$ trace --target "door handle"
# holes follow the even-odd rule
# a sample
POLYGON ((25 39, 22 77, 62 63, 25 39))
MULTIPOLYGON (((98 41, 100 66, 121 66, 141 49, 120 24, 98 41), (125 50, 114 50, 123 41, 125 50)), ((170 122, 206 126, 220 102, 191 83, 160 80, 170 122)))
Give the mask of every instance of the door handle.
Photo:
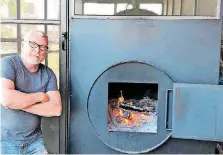
POLYGON ((173 97, 172 99, 173 95, 173 89, 167 89, 166 92, 166 102, 165 107, 166 105, 165 114, 165 125, 167 130, 171 131, 172 129, 172 107, 173 97))
POLYGON ((62 50, 64 50, 65 52, 66 48, 66 44, 67 36, 67 32, 63 32, 62 35, 62 50))

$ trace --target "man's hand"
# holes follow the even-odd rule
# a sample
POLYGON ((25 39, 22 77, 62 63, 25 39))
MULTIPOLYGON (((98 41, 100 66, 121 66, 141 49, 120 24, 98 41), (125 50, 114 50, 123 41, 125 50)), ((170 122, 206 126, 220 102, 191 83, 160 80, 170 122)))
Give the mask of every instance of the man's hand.
POLYGON ((41 95, 40 100, 40 102, 48 102, 50 99, 49 95, 45 93, 41 92, 40 95, 41 95))
POLYGON ((44 99, 46 100, 50 98, 50 100, 46 102, 42 102, 37 104, 32 105, 26 108, 23 108, 22 110, 27 112, 41 116, 49 117, 56 116, 60 116, 60 115, 62 111, 62 106, 61 99, 59 91, 50 91, 45 94, 46 93, 42 93, 44 99))

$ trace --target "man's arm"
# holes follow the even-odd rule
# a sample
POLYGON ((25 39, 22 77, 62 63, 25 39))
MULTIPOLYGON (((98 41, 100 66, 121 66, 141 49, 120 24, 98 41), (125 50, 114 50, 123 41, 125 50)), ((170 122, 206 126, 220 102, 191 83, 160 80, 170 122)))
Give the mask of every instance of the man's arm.
POLYGON ((22 109, 30 106, 39 102, 49 101, 49 96, 45 93, 40 92, 38 93, 31 93, 29 94, 23 93, 19 91, 15 90, 15 86, 13 81, 4 78, 0 78, 1 88, 0 98, 0 102, 4 107, 12 109, 22 109))
POLYGON ((48 102, 44 102, 37 104, 31 106, 23 109, 21 109, 27 112, 41 116, 49 117, 56 116, 60 116, 61 114, 62 108, 61 97, 59 91, 50 91, 46 93, 49 95, 50 99, 48 102))

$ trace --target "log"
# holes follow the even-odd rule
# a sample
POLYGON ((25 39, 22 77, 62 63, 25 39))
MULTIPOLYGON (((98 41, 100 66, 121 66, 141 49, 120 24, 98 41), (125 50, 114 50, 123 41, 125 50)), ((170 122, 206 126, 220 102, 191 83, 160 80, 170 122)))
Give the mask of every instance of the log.
POLYGON ((135 106, 135 105, 126 104, 124 103, 120 103, 119 107, 124 109, 127 110, 131 110, 141 112, 148 112, 146 113, 150 112, 153 112, 153 110, 150 110, 135 106))

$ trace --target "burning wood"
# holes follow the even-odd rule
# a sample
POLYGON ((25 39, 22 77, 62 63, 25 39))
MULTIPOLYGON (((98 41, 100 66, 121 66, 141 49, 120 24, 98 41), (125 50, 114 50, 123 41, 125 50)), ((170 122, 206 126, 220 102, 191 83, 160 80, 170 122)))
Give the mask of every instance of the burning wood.
POLYGON ((157 101, 153 100, 148 97, 146 97, 140 100, 131 99, 127 100, 124 98, 123 93, 124 92, 120 91, 121 96, 117 98, 119 99, 110 99, 109 101, 108 108, 109 116, 108 123, 109 131, 128 131, 132 132, 139 131, 143 130, 143 132, 148 132, 148 131, 152 132, 156 132, 157 127, 155 126, 149 127, 151 126, 151 122, 156 122, 157 117, 156 116, 156 107, 157 101))
POLYGON ((153 109, 153 107, 144 108, 138 107, 134 105, 124 104, 126 103, 120 103, 120 108, 122 108, 127 110, 131 110, 141 112, 145 112, 150 113, 148 112, 153 112, 154 107, 153 109))

